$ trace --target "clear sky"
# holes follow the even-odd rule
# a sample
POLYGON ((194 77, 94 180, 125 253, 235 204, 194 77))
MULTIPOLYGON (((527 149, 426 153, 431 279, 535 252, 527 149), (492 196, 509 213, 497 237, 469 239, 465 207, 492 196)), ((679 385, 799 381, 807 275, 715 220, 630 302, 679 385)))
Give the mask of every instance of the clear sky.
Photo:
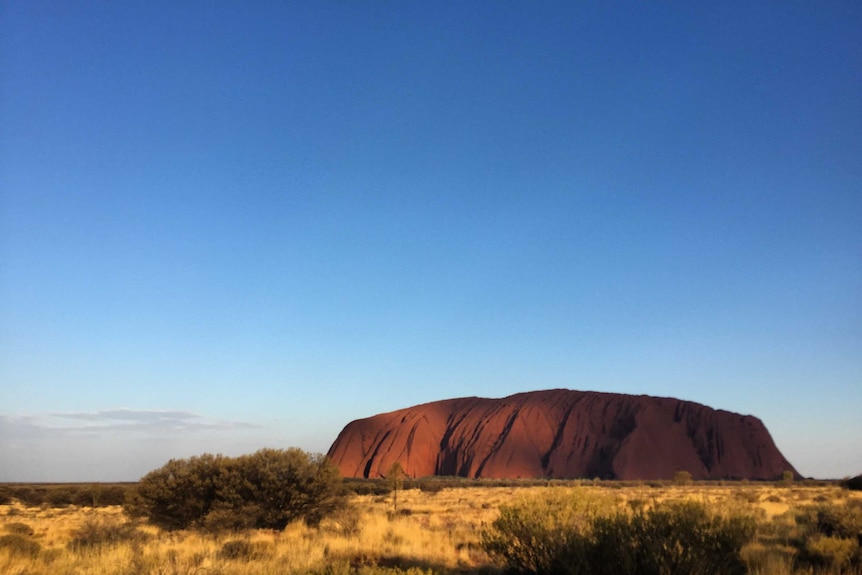
POLYGON ((420 403, 460 396, 500 397, 528 390, 563 388, 677 397, 762 418, 783 454, 806 476, 839 477, 862 473, 862 10, 860 2, 656 2, 83 2, 8 0, 0 3, 0 481, 132 480, 174 458, 214 451, 236 456, 266 446, 325 452, 348 421, 420 403))

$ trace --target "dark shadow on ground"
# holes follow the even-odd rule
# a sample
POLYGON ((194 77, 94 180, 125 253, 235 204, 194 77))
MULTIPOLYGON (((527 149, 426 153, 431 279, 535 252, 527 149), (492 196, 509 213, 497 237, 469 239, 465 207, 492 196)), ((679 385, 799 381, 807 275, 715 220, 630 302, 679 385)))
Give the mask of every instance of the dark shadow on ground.
POLYGON ((399 569, 405 571, 412 568, 417 568, 424 571, 430 571, 436 575, 503 575, 505 571, 497 567, 486 565, 474 567, 452 567, 414 557, 397 555, 393 556, 372 557, 368 556, 355 556, 348 559, 351 567, 356 570, 362 567, 371 566, 394 569, 399 569))

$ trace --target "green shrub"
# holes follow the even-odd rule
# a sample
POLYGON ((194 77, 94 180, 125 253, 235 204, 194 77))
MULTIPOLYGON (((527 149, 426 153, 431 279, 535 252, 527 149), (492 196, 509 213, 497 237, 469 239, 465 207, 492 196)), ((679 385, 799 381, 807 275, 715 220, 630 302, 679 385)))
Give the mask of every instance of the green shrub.
POLYGON ((345 480, 345 488, 350 492, 357 495, 370 495, 381 496, 388 495, 391 491, 391 486, 386 482, 382 480, 363 479, 357 480, 355 479, 345 480))
POLYGON ((259 528, 282 529, 293 520, 302 519, 311 526, 318 525, 322 518, 332 513, 343 505, 344 498, 339 471, 330 460, 320 455, 312 455, 295 448, 286 450, 263 449, 249 456, 238 458, 238 475, 243 480, 242 487, 236 491, 241 501, 240 507, 250 505, 259 505, 259 511, 254 525, 259 528))
POLYGON ((44 502, 48 503, 51 507, 59 508, 66 507, 72 503, 74 498, 74 491, 70 489, 56 487, 47 492, 45 498, 44 502))
POLYGON ((441 483, 436 481, 430 480, 424 480, 418 482, 418 487, 421 491, 425 493, 434 494, 438 493, 443 490, 445 486, 441 483))
POLYGON ((681 470, 675 473, 673 477, 673 483, 676 485, 687 485, 691 484, 692 480, 692 475, 689 471, 681 470))
POLYGON ((573 492, 560 492, 556 491, 509 506, 501 506, 499 516, 492 525, 491 529, 483 533, 482 546, 489 555, 502 563, 507 569, 522 573, 534 573, 540 575, 558 575, 587 573, 586 555, 593 522, 602 509, 611 509, 616 505, 577 490, 573 492))
POLYGON ((108 488, 104 488, 98 484, 80 485, 75 489, 71 498, 71 504, 81 507, 102 507, 110 505, 123 505, 126 488, 111 488, 109 492, 116 493, 119 489, 120 498, 114 497, 106 498, 104 494, 108 493, 108 488))
POLYGON ((97 484, 94 501, 95 505, 104 506, 123 505, 127 496, 127 492, 132 488, 128 485, 114 485, 104 486, 100 488, 97 484))
POLYGON ((229 472, 229 459, 219 455, 205 454, 201 456, 182 460, 171 460, 162 467, 147 474, 139 482, 135 492, 125 507, 131 516, 145 516, 153 523, 167 529, 180 529, 201 525, 205 516, 209 513, 217 499, 217 492, 224 483, 224 478, 229 472))
POLYGON ((34 557, 38 556, 41 550, 40 544, 32 539, 28 536, 15 533, 0 536, 0 550, 5 549, 10 555, 26 557, 34 557))
POLYGON ((282 529, 293 520, 302 519, 315 526, 320 520, 340 507, 344 498, 339 472, 331 462, 322 456, 309 454, 295 448, 285 450, 263 449, 253 454, 234 458, 206 454, 186 460, 173 460, 142 478, 126 505, 129 515, 146 517, 155 524, 167 529, 204 528, 212 531, 254 528, 282 529))
POLYGON ((540 575, 665 575, 743 575, 746 567, 740 556, 741 548, 754 537, 755 521, 745 516, 725 517, 710 513, 704 505, 692 502, 656 504, 651 508, 640 506, 627 512, 610 505, 599 506, 581 495, 563 497, 553 494, 512 506, 502 506, 499 517, 483 537, 483 548, 509 570, 540 575))

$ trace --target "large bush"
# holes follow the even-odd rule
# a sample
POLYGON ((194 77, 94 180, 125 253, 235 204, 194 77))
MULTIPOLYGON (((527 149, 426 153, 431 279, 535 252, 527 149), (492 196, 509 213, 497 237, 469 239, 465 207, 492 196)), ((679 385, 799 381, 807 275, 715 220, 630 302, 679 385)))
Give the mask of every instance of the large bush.
POLYGON ((485 550, 509 570, 540 575, 628 575, 736 575, 745 573, 745 566, 740 557, 742 546, 753 538, 755 527, 753 519, 741 517, 723 517, 712 513, 703 505, 695 502, 655 504, 651 507, 638 506, 634 509, 620 510, 616 505, 596 502, 582 493, 564 495, 552 494, 501 508, 499 517, 482 539, 485 550))
POLYGON ((343 497, 339 472, 327 458, 293 448, 285 450, 263 449, 253 454, 234 458, 208 454, 181 460, 173 460, 143 477, 126 506, 128 512, 134 516, 144 516, 157 525, 169 529, 202 528, 218 531, 230 529, 255 528, 282 529, 293 520, 300 519, 315 524, 338 507, 343 497))
POLYGON ((212 509, 217 500, 217 492, 220 486, 224 485, 231 470, 232 463, 230 459, 217 455, 205 454, 191 459, 171 460, 162 467, 147 474, 141 479, 126 508, 133 516, 144 516, 157 525, 169 529, 181 529, 200 525, 212 509))

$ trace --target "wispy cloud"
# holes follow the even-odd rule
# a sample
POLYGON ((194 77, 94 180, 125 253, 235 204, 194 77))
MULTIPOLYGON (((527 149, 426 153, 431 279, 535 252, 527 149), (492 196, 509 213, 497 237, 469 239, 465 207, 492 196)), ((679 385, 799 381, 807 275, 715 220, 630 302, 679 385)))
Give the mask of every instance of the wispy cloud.
POLYGON ((265 426, 243 421, 217 419, 187 411, 168 410, 107 409, 90 412, 63 412, 16 414, 0 414, 0 481, 59 481, 134 480, 172 458, 189 456, 204 453, 249 453, 266 446, 278 446, 278 436, 265 426))
POLYGON ((157 435, 195 432, 201 430, 215 431, 260 428, 259 425, 241 421, 212 419, 189 411, 163 410, 137 410, 121 408, 86 412, 54 412, 42 414, 14 415, 0 415, 0 430, 5 438, 31 439, 55 436, 68 436, 82 434, 107 433, 157 435))
POLYGON ((189 411, 147 410, 134 410, 126 408, 120 408, 118 409, 102 410, 90 412, 60 412, 48 413, 48 415, 56 418, 95 421, 126 420, 135 421, 190 420, 202 417, 189 411))
POLYGON ((0 441, 5 440, 10 441, 25 439, 36 439, 48 437, 50 434, 50 430, 36 422, 36 416, 28 415, 4 415, 0 414, 0 441))

